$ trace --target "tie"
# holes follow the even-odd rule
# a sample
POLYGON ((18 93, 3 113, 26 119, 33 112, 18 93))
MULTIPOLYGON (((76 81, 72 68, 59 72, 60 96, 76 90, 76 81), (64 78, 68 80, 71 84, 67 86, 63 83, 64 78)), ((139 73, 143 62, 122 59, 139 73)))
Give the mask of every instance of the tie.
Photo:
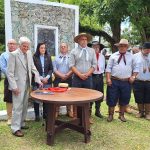
POLYGON ((28 66, 27 53, 24 53, 24 60, 26 67, 27 72, 26 81, 29 81, 29 77, 28 66))
POLYGON ((27 69, 28 71, 28 66, 27 55, 28 54, 24 53, 24 61, 27 69))
POLYGON ((99 53, 96 53, 97 63, 97 71, 99 71, 98 61, 99 57, 99 53))
POLYGON ((125 53, 120 53, 120 55, 118 59, 118 64, 119 64, 123 56, 123 60, 126 66, 126 64, 125 53))
POLYGON ((79 55, 79 58, 81 58, 82 54, 85 54, 86 60, 87 62, 89 60, 89 56, 88 52, 86 48, 82 48, 82 49, 79 55))
POLYGON ((60 63, 64 63, 62 64, 66 63, 67 65, 67 60, 68 62, 67 57, 68 56, 60 56, 61 60, 60 63))

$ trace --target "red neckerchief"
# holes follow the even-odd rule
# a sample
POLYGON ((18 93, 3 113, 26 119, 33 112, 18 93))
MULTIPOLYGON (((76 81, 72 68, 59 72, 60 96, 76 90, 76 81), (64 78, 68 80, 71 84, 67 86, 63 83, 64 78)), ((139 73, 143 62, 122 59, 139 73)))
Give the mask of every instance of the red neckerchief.
POLYGON ((99 71, 98 61, 99 57, 99 51, 98 53, 96 52, 97 64, 97 71, 99 71))
POLYGON ((119 51, 120 55, 118 59, 118 64, 119 64, 123 56, 123 60, 126 66, 126 61, 125 56, 126 52, 124 53, 120 53, 119 51))

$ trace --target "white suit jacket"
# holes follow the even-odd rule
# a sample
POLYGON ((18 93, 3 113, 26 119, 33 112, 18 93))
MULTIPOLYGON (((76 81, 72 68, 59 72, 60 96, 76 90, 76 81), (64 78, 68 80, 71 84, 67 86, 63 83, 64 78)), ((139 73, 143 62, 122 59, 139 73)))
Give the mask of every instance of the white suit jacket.
POLYGON ((27 51, 27 54, 28 68, 25 63, 24 56, 21 50, 19 48, 15 51, 10 53, 8 63, 7 73, 7 77, 9 82, 9 88, 10 90, 18 88, 21 90, 22 88, 23 90, 25 86, 27 81, 26 82, 27 77, 27 73, 28 71, 29 81, 30 82, 29 84, 31 87, 32 73, 36 74, 35 75, 35 82, 40 83, 41 83, 39 74, 34 64, 32 54, 30 50, 27 51))

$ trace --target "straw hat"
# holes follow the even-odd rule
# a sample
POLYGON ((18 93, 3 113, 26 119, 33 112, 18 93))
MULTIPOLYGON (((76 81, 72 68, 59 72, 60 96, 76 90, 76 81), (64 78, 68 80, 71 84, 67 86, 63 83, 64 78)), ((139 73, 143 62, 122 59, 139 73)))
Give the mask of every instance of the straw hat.
POLYGON ((118 46, 122 44, 126 45, 130 45, 129 44, 127 39, 121 39, 119 43, 113 44, 117 46, 118 46))
POLYGON ((92 36, 89 34, 85 33, 81 33, 75 37, 74 40, 77 44, 79 39, 82 35, 83 36, 87 37, 87 41, 90 42, 92 40, 92 36))

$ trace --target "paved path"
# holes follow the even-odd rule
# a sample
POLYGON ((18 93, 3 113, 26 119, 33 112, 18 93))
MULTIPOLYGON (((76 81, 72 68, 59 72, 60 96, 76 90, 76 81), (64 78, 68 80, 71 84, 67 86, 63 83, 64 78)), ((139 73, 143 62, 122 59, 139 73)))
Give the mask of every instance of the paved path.
MULTIPOLYGON (((27 116, 26 120, 34 120, 35 116, 34 113, 34 109, 30 106, 28 109, 27 116)), ((0 121, 3 120, 7 120, 7 115, 6 110, 2 110, 1 112, 0 110, 0 121)), ((66 112, 66 107, 65 106, 61 106, 60 109, 60 114, 65 114, 66 112)), ((42 114, 42 106, 40 109, 40 114, 42 114)))
MULTIPOLYGON (((28 111, 27 116, 27 120, 34 120, 34 112, 33 108, 29 108, 28 111)), ((2 110, 1 112, 0 110, 0 120, 7 120, 7 115, 6 110, 2 110)))

